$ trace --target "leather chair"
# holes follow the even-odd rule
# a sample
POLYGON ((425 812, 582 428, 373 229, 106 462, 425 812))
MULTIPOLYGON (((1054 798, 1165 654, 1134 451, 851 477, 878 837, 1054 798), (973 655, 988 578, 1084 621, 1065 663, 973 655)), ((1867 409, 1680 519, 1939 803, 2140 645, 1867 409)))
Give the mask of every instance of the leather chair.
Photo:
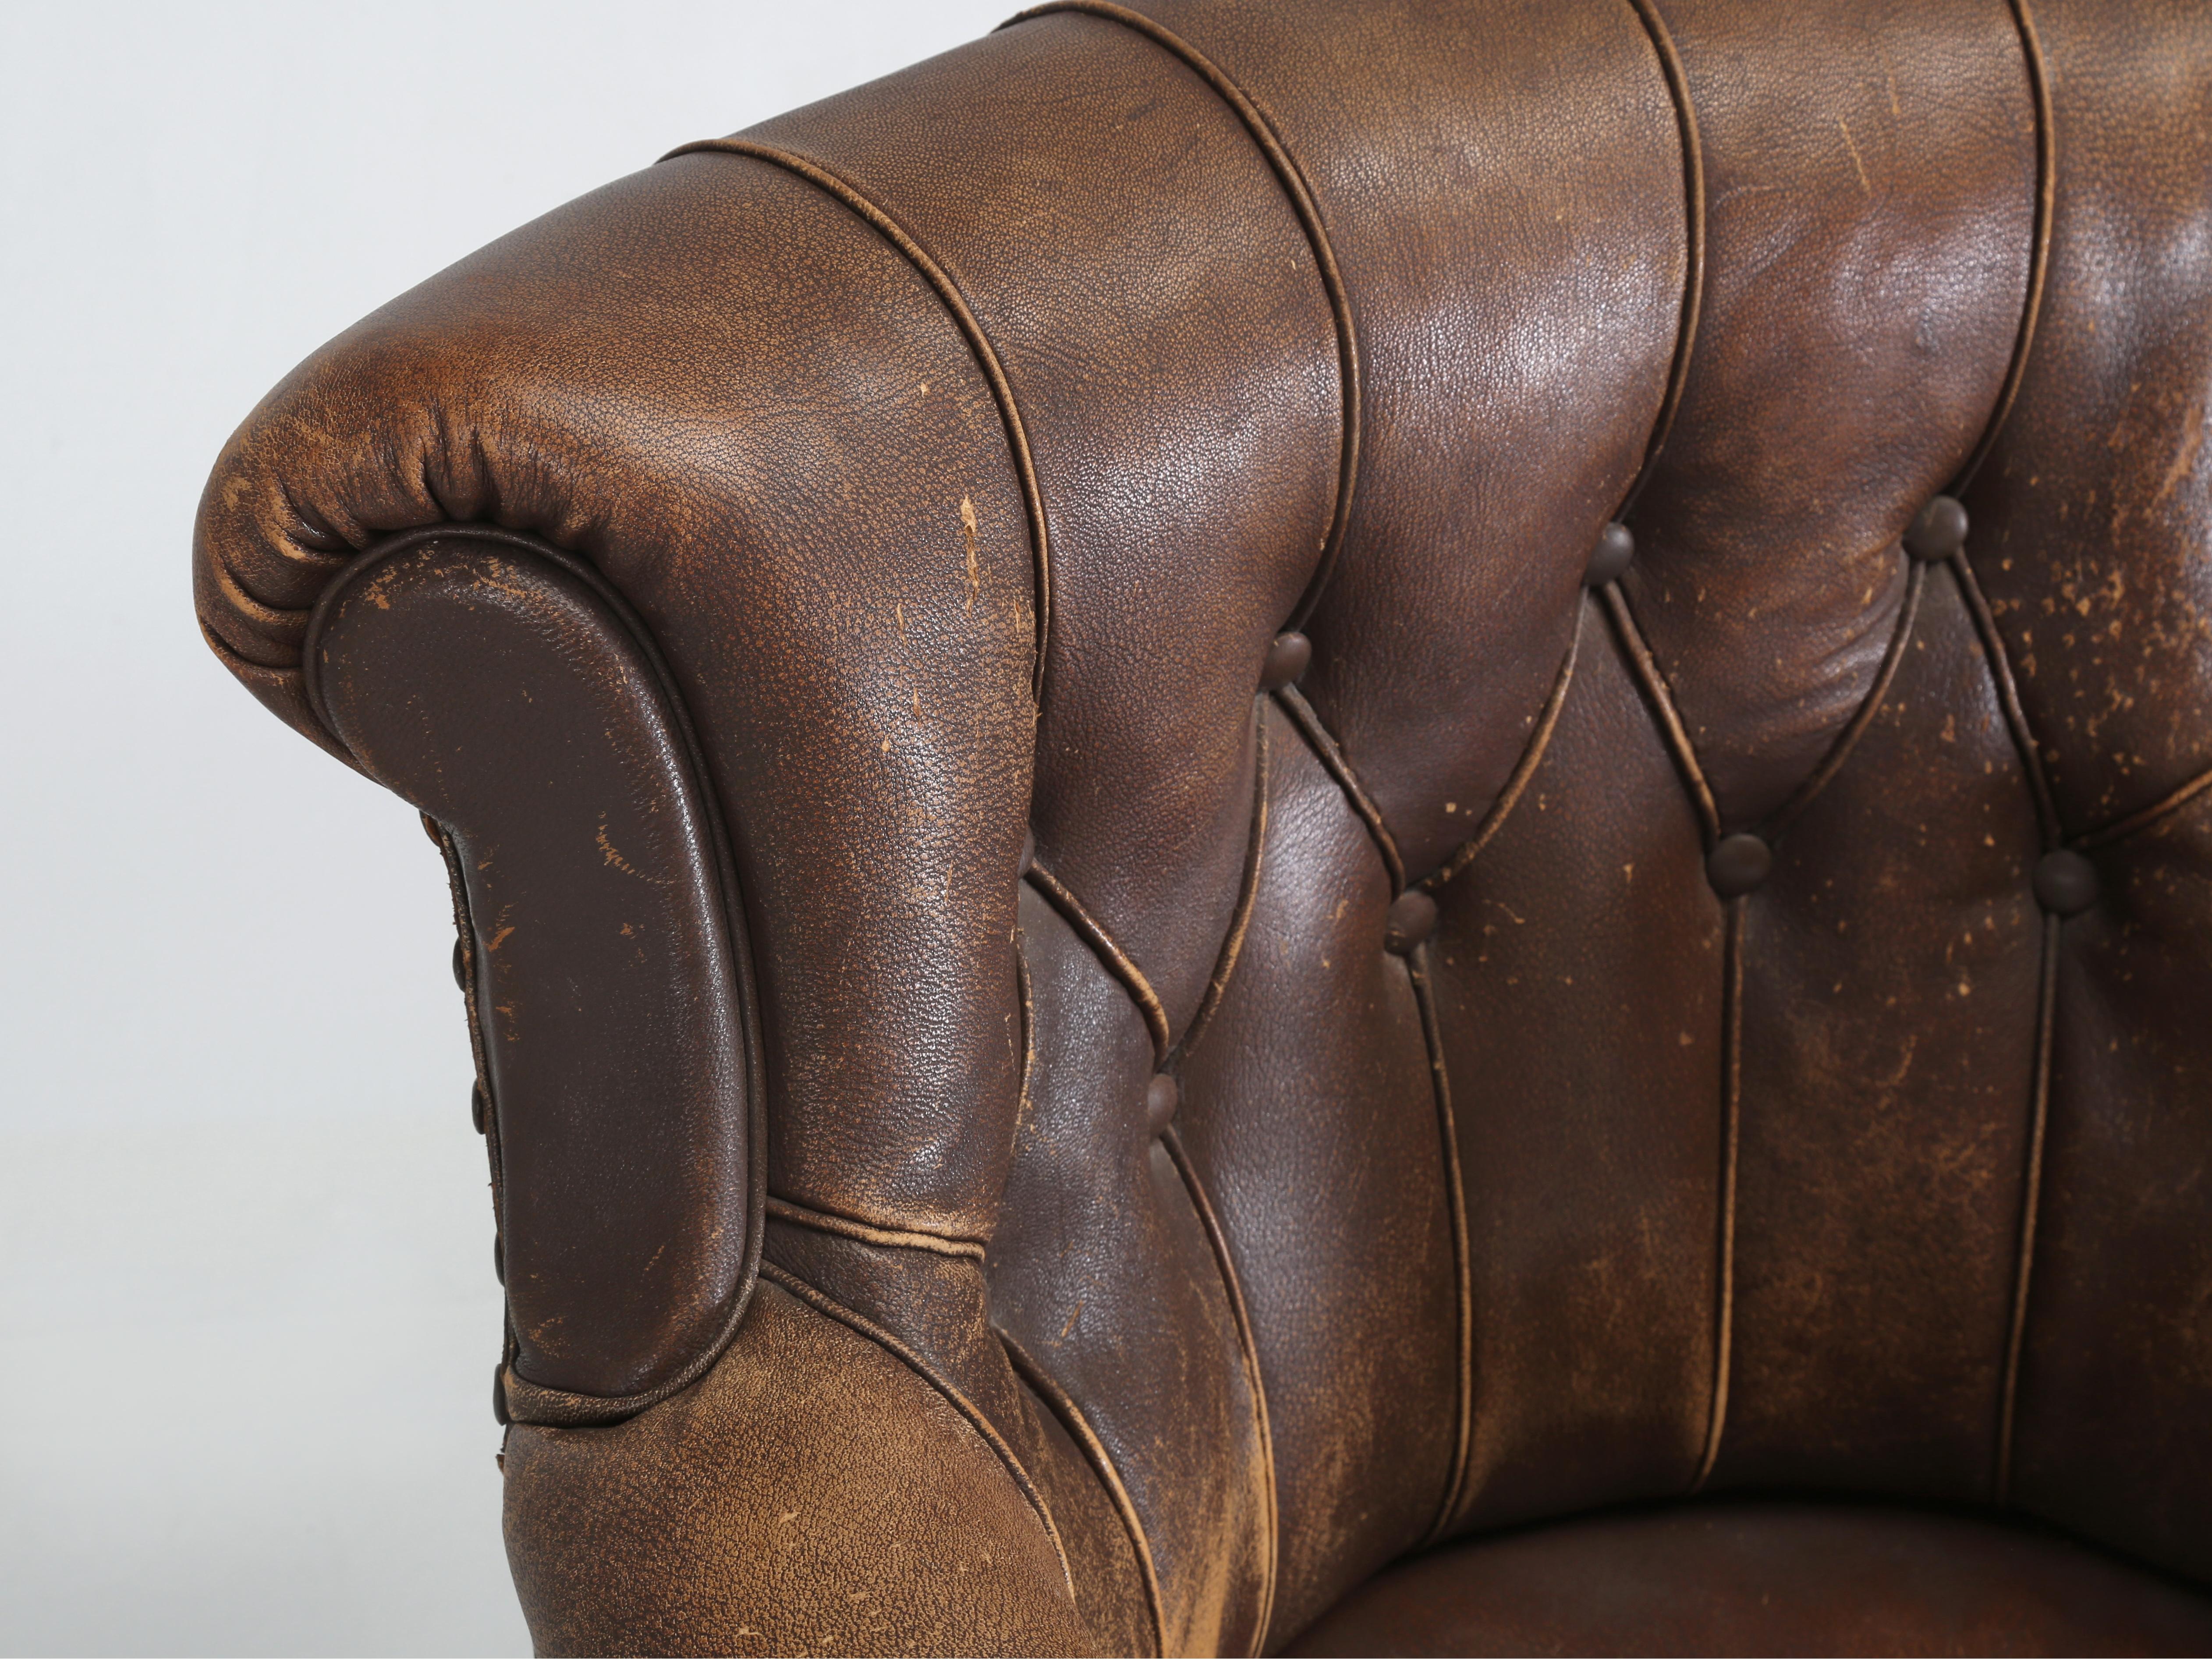
POLYGON ((2194 0, 1067 0, 903 74, 666 159, 495 242, 341 335, 270 394, 220 458, 198 527, 197 601, 213 648, 283 720, 421 808, 451 872, 510 1318, 498 1383, 510 1558, 544 1651, 2189 1651, 2212 1638, 2212 15, 2194 0))

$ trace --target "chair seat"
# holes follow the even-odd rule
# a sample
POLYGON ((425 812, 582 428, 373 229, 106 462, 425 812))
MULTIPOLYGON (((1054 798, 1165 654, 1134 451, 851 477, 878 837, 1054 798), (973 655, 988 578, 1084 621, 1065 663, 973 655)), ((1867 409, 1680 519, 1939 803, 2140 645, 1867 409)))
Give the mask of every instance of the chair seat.
POLYGON ((2048 1534, 1978 1519, 1865 1504, 1795 1502, 1708 1502, 1574 1520, 1448 1547, 1389 1570, 1349 1595, 1288 1650, 1304 1655, 1680 1654, 2202 1654, 2212 1652, 2212 1598, 2048 1534))

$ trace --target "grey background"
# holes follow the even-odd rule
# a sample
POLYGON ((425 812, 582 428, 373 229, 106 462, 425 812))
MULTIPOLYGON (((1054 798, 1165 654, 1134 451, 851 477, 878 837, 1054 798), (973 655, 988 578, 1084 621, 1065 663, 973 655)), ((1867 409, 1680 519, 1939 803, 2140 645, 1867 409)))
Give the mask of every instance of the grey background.
POLYGON ((527 1650, 500 1544, 490 1383, 499 1329, 483 1158, 465 1109, 470 1073, 441 867, 408 809, 282 728, 219 670, 192 625, 186 556, 196 498, 219 447, 258 397, 304 355, 365 312, 505 230, 694 137, 721 133, 983 33, 1019 0, 803 0, 803 3, 27 4, 0 0, 0 468, 6 490, 0 629, 0 1650, 16 1653, 505 1653, 527 1650))

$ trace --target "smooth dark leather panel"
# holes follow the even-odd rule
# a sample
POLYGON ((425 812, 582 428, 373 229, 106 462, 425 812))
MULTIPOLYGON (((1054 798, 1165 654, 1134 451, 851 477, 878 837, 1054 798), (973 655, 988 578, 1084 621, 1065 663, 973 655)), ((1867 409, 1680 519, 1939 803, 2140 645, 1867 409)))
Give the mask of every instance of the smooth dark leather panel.
POLYGON ((2063 1540, 1951 1515, 1869 1506, 1717 1502, 1581 1520, 1455 1547, 1415 1559, 1367 1585, 1286 1650, 1301 1655, 2191 1655, 2212 1650, 2212 1601, 2063 1540))
POLYGON ((465 962, 491 1109, 501 1243, 514 1351, 506 1391, 517 1417, 570 1422, 622 1414, 699 1373, 740 1315, 758 1244, 758 1050, 744 936, 729 885, 723 830, 698 783, 698 758, 684 715, 623 608, 580 562, 509 538, 447 533, 365 555, 331 586, 309 636, 311 692, 331 731, 362 769, 428 814, 451 839, 465 889, 465 962))

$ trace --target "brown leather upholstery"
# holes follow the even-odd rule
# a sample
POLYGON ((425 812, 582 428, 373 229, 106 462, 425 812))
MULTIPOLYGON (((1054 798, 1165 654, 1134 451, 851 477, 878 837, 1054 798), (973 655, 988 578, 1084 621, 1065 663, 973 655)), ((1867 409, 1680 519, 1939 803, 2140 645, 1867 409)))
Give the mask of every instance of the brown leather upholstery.
POLYGON ((195 545, 199 612, 214 648, 283 719, 427 811, 453 875, 508 1285, 509 1553, 544 1650, 1260 1651, 1295 1639, 1439 1647, 2155 1645, 2212 1564, 2212 15, 2191 0, 1073 0, 888 80, 674 156, 523 228, 363 320, 274 391, 218 461, 195 545), (1876 1510, 1708 1509, 1458 1547, 1347 1591, 1421 1548, 1606 1505, 1781 1490, 1981 1509, 1987 1526, 1876 1510), (2004 1516, 2061 1529, 2142 1565, 2087 1567, 2004 1516), (1772 1620, 1729 1610, 1771 1580, 1772 1620), (1838 1611, 1865 1574, 1894 1594, 1838 1611))

